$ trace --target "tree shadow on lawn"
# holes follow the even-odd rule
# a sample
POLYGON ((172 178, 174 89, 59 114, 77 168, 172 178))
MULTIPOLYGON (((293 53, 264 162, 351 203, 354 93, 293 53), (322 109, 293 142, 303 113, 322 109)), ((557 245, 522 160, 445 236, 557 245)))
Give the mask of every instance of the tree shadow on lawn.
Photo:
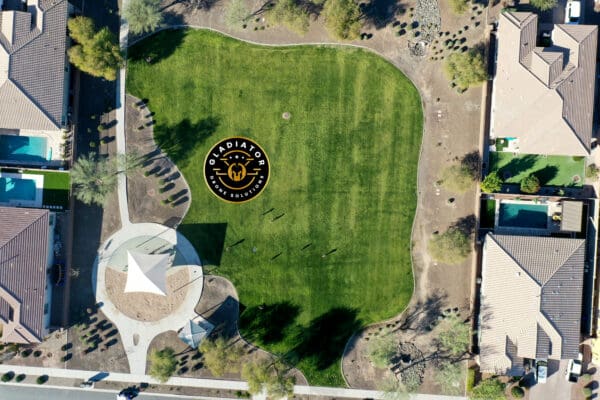
POLYGON ((224 246, 227 227, 227 223, 199 223, 197 224, 184 224, 180 226, 178 230, 192 243, 202 261, 203 265, 210 265, 219 266, 221 262, 224 246))
POLYGON ((183 29, 168 29, 153 35, 143 40, 138 44, 136 44, 128 49, 128 61, 133 62, 146 62, 149 64, 153 64, 167 58, 177 50, 187 34, 187 30, 183 29))
POLYGON ((284 339, 285 330, 294 323, 300 312, 300 307, 287 301, 273 304, 266 304, 250 307, 244 310, 240 317, 240 323, 244 328, 246 338, 261 344, 271 344, 279 342, 284 339))
POLYGON ((558 175, 558 168, 555 166, 549 165, 532 173, 539 179, 541 186, 545 186, 553 179, 558 175))
POLYGON ((345 307, 338 307, 331 310, 312 320, 308 327, 304 327, 298 331, 296 338, 296 345, 292 351, 286 355, 290 362, 294 364, 302 360, 310 360, 313 365, 319 370, 325 370, 339 360, 342 355, 345 345, 354 332, 362 327, 362 323, 357 317, 357 310, 345 307))
POLYGON ((507 164, 500 168, 499 167, 498 173, 501 178, 506 181, 524 171, 530 170, 535 164, 537 162, 538 156, 534 155, 526 155, 521 157, 516 157, 510 160, 507 164))
POLYGON ((220 123, 219 118, 213 116, 209 116, 196 123, 192 123, 189 119, 184 119, 177 124, 172 126, 166 125, 157 125, 155 129, 155 136, 158 146, 170 156, 177 165, 181 167, 186 165, 189 158, 195 151, 197 147, 203 144, 217 129, 220 123))

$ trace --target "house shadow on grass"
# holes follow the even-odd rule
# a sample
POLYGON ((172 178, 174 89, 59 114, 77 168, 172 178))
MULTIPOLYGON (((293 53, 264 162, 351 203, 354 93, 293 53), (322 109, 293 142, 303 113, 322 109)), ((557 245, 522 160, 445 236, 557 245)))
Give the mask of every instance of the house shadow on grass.
POLYGON ((357 317, 357 310, 344 307, 338 307, 331 310, 312 320, 306 328, 300 330, 296 339, 297 346, 286 357, 293 363, 302 360, 311 360, 313 365, 319 370, 323 370, 338 362, 343 352, 345 345, 354 332, 362 327, 362 323, 357 317))
POLYGON ((220 122, 218 117, 210 116, 193 123, 189 119, 185 119, 174 125, 166 125, 158 124, 155 128, 155 138, 159 147, 169 155, 175 163, 180 166, 185 165, 198 146, 202 145, 217 129, 220 122))
POLYGON ((198 224, 183 224, 179 227, 179 231, 193 244, 199 256, 202 261, 203 265, 211 265, 220 266, 224 246, 227 227, 227 223, 200 223, 198 224))
POLYGON ((279 302, 281 303, 267 304, 250 307, 244 310, 240 317, 240 325, 244 327, 245 337, 250 340, 260 344, 270 344, 279 342, 284 339, 284 333, 286 329, 293 324, 300 312, 300 306, 287 302, 279 302))

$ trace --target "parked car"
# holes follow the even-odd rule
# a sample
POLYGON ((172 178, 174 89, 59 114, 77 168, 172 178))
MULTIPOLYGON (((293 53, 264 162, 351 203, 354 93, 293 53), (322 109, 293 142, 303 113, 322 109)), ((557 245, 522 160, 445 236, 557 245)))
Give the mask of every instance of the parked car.
POLYGON ((566 371, 565 378, 570 382, 576 383, 581 375, 582 371, 582 363, 583 357, 582 353, 579 353, 578 358, 569 360, 568 365, 566 371))
POLYGON ((581 16, 581 4, 579 0, 571 0, 567 2, 565 12, 565 24, 578 24, 581 16))
POLYGON ((546 383, 547 379, 547 361, 545 360, 538 360, 536 361, 537 381, 539 383, 546 383))
POLYGON ((134 388, 129 387, 131 388, 122 389, 117 396, 117 400, 129 400, 133 399, 138 395, 138 391, 134 388))

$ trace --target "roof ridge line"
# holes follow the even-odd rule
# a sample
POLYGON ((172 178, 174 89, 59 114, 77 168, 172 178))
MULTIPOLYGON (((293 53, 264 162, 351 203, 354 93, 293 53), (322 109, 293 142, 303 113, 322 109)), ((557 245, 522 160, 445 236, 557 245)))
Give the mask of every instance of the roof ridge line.
MULTIPOLYGON (((521 270, 526 273, 527 276, 529 276, 531 280, 537 284, 541 291, 543 285, 538 282, 538 280, 533 277, 521 264, 505 247, 496 240, 496 235, 494 234, 490 234, 490 235, 494 241, 502 250, 506 255, 514 261, 516 265, 518 265, 521 270)), ((504 236, 511 237, 515 235, 503 235, 501 234, 497 236, 504 236)))
MULTIPOLYGON (((562 239, 576 240, 580 240, 582 241, 579 245, 575 247, 571 253, 565 258, 565 262, 566 261, 572 257, 575 253, 577 251, 586 243, 584 239, 580 239, 574 238, 576 239, 564 238, 559 238, 562 239)), ((564 265, 564 263, 562 263, 559 268, 556 269, 548 278, 543 284, 542 287, 546 285, 547 282, 551 280, 554 276, 564 265)))
POLYGON ((27 93, 16 81, 11 78, 9 72, 9 76, 6 81, 12 83, 15 87, 31 104, 35 109, 39 110, 42 115, 55 127, 58 129, 61 129, 61 126, 57 125, 53 120, 46 112, 43 107, 30 97, 27 93))

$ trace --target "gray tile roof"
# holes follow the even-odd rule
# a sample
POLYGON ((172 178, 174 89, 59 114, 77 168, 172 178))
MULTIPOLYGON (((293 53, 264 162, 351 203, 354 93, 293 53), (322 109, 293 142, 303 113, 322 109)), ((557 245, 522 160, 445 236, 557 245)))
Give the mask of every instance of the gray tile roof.
POLYGON ((66 65, 66 31, 68 2, 64 0, 39 0, 39 7, 35 7, 35 1, 30 1, 29 11, 35 12, 35 17, 30 12, 14 11, 0 12, 0 128, 12 129, 53 130, 61 129, 64 107, 64 77, 66 65), (35 112, 27 112, 33 108, 35 112), (15 114, 14 110, 21 110, 15 114))
POLYGON ((46 271, 49 247, 49 210, 28 209, 9 207, 0 207, 0 265, 0 318, 4 324, 2 340, 18 342, 38 342, 42 340, 44 329, 43 324, 45 299, 46 271), (14 323, 9 321, 9 308, 13 307, 14 323))
POLYGON ((562 201, 562 209, 561 230, 564 231, 576 232, 580 232, 582 228, 583 203, 579 201, 562 201))
POLYGON ((536 47, 537 37, 537 16, 531 13, 507 12, 500 15, 498 34, 498 49, 496 74, 494 78, 491 137, 515 137, 519 139, 518 146, 521 153, 532 154, 589 155, 591 145, 598 27, 593 25, 555 25, 552 34, 553 45, 549 47, 536 47))
POLYGON ((569 359, 577 355, 580 338, 580 327, 585 249, 585 240, 579 239, 532 236, 515 236, 487 234, 484 247, 481 297, 482 318, 486 320, 481 326, 480 348, 481 369, 486 372, 515 374, 521 367, 515 364, 516 360, 524 358, 538 358, 569 359))

